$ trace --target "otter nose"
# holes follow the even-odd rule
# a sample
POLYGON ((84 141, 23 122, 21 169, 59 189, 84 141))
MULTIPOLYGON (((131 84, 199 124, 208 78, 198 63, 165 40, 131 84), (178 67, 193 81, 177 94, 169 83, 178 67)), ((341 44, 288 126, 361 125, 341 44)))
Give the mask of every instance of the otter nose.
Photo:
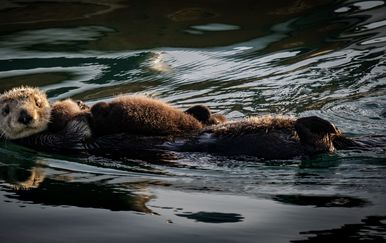
POLYGON ((26 125, 30 124, 32 120, 32 116, 25 110, 21 110, 20 113, 18 121, 19 122, 26 125))

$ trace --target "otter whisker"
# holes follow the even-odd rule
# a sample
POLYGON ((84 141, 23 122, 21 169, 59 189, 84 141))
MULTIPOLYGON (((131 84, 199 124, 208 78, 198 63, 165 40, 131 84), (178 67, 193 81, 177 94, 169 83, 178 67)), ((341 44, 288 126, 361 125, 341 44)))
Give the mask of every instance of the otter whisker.
POLYGON ((3 140, 5 145, 7 145, 8 140, 6 138, 5 132, 1 130, 0 131, 0 139, 3 140))

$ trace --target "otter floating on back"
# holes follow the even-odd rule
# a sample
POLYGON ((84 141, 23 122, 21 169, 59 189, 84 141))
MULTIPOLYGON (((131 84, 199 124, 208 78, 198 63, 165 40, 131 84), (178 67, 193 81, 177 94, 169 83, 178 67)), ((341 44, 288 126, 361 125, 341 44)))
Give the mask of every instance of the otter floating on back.
POLYGON ((81 102, 76 102, 70 99, 54 102, 52 106, 48 103, 45 93, 36 88, 22 87, 6 92, 0 96, 0 130, 3 136, 20 144, 37 148, 58 151, 99 151, 126 153, 150 150, 179 151, 206 152, 227 155, 249 155, 267 159, 289 159, 305 155, 331 152, 335 149, 355 148, 363 148, 367 145, 345 137, 333 124, 318 117, 306 117, 297 119, 292 117, 278 116, 269 116, 253 117, 239 121, 227 122, 223 116, 218 114, 212 114, 206 106, 194 106, 184 112, 158 100, 143 97, 129 96, 121 96, 110 102, 100 102, 90 108, 81 102))

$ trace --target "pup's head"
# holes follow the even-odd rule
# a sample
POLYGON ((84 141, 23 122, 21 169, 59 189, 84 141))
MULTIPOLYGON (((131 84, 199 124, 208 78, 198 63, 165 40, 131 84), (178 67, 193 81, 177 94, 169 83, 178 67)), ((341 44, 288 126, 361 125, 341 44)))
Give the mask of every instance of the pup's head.
POLYGON ((51 109, 45 93, 37 88, 25 87, 19 87, 8 91, 0 95, 0 131, 1 135, 8 139, 17 139, 26 137, 40 132, 46 129, 49 122, 51 109))

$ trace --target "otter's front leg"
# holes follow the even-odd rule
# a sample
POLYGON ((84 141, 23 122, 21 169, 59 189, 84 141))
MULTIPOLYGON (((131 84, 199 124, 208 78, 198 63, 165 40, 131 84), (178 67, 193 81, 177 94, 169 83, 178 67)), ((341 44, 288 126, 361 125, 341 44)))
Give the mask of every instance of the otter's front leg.
POLYGON ((92 136, 92 132, 89 123, 90 123, 89 116, 85 115, 80 115, 70 120, 63 129, 57 132, 53 132, 48 130, 42 132, 31 136, 15 140, 16 143, 45 150, 52 150, 56 151, 67 150, 85 150, 85 145, 92 136))
POLYGON ((80 110, 84 111, 88 111, 90 108, 89 106, 82 101, 80 100, 75 100, 76 103, 80 109, 80 110))

